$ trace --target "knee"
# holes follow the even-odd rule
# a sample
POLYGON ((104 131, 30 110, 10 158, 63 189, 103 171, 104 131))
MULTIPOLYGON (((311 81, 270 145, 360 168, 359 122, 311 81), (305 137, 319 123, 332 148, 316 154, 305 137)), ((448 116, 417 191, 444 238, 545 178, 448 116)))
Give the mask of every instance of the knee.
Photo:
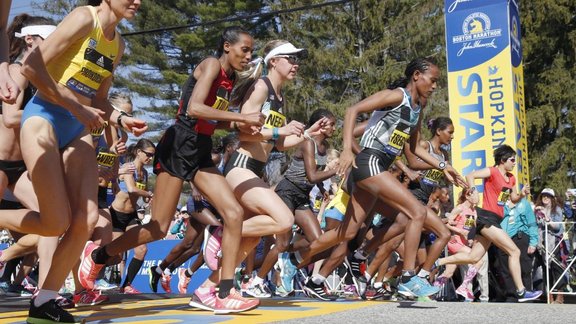
POLYGON ((159 240, 164 238, 168 232, 169 224, 165 224, 160 222, 156 220, 152 220, 147 224, 143 226, 148 230, 148 231, 150 235, 153 240, 159 240))
POLYGON ((427 215, 427 212, 426 207, 422 206, 424 205, 418 204, 420 205, 416 207, 411 214, 411 220, 414 222, 424 222, 425 219, 427 215))
POLYGON ((144 244, 139 246, 134 249, 134 252, 136 256, 140 256, 142 259, 147 253, 147 246, 144 244))
POLYGON ((278 223, 278 233, 285 233, 291 230, 294 223, 294 217, 291 215, 287 216, 289 217, 282 217, 278 223))
POLYGON ((234 204, 233 206, 227 207, 221 216, 222 216, 226 225, 232 228, 236 228, 241 229, 242 223, 244 219, 244 211, 242 207, 238 204, 234 204))
POLYGON ((278 253, 281 253, 287 251, 289 246, 289 242, 285 240, 278 240, 275 242, 275 246, 274 246, 278 253))
POLYGON ((451 236, 450 230, 445 226, 442 226, 438 233, 435 233, 438 239, 446 243, 450 240, 451 236))
POLYGON ((50 237, 59 237, 63 235, 68 229, 71 225, 70 221, 68 220, 63 220, 59 222, 50 222, 47 224, 43 224, 41 233, 38 233, 43 236, 50 237))
POLYGON ((521 258, 520 257, 520 251, 515 245, 509 252, 509 257, 517 259, 521 258))

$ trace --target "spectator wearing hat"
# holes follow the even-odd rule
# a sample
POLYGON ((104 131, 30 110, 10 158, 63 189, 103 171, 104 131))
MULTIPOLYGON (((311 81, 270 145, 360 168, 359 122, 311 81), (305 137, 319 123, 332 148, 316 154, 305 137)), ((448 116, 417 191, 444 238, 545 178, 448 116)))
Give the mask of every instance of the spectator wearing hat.
MULTIPOLYGON (((563 291, 567 284, 565 278, 560 279, 563 271, 561 265, 562 263, 561 252, 564 247, 562 245, 564 229, 563 220, 563 214, 562 207, 558 202, 553 189, 549 188, 545 188, 541 192, 536 201, 534 210, 540 231, 540 243, 541 249, 546 249, 540 252, 540 263, 545 265, 546 259, 546 250, 551 253, 548 266, 550 267, 550 284, 552 285, 561 279, 557 286, 555 291, 563 291), (547 224, 547 232, 545 229, 547 224)), ((552 294, 549 299, 554 303, 563 303, 563 295, 556 295, 556 299, 552 294)))
POLYGON ((187 224, 187 220, 189 216, 188 212, 187 211, 187 205, 184 205, 180 210, 176 217, 177 218, 170 230, 170 234, 174 235, 176 240, 177 239, 182 239, 184 236, 185 231, 186 233, 187 224))
MULTIPOLYGON (((504 217, 501 222, 501 227, 509 235, 520 251, 520 260, 522 281, 527 289, 532 289, 532 267, 534 255, 538 245, 539 241, 538 227, 535 216, 530 203, 526 198, 522 198, 519 202, 514 203, 509 199, 504 207, 504 217)), ((508 255, 502 251, 498 249, 498 256, 500 263, 500 273, 502 277, 506 291, 506 296, 515 298, 515 290, 508 266, 508 255)))

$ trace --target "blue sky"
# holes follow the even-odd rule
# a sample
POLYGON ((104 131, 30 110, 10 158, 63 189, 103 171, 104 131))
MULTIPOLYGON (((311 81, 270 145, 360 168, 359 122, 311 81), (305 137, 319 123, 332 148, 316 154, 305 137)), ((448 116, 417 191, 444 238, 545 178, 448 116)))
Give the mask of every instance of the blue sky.
MULTIPOLYGON (((11 22, 13 17, 19 14, 23 13, 27 13, 33 15, 42 15, 43 13, 41 10, 33 8, 32 4, 33 0, 12 0, 12 3, 9 15, 9 23, 11 22)), ((38 3, 42 3, 46 1, 47 0, 35 0, 34 2, 38 3)), ((5 0, 0 0, 0 1, 4 1, 5 0)))

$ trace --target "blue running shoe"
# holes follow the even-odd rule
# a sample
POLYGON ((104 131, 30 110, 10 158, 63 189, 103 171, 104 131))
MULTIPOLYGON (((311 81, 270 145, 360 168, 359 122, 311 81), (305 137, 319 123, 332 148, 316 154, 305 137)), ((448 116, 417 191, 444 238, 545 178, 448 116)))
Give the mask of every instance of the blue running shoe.
POLYGON ((293 291, 293 279, 297 273, 297 269, 295 265, 290 261, 289 253, 285 252, 279 255, 278 261, 280 269, 281 284, 284 291, 289 293, 293 291))
POLYGON ((538 299, 542 294, 542 291, 538 290, 534 291, 530 291, 526 290, 522 296, 518 296, 518 302, 524 302, 538 299))
POLYGON ((432 286, 427 282, 423 279, 417 276, 413 276, 408 283, 400 283, 398 287, 398 293, 399 293, 407 297, 421 297, 430 296, 435 294, 439 292, 439 287, 432 286))

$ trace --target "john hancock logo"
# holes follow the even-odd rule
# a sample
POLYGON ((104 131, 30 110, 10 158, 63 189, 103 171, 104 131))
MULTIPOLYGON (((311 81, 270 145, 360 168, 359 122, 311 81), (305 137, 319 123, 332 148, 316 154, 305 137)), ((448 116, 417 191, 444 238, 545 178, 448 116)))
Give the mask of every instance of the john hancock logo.
POLYGON ((463 34, 452 36, 452 44, 462 44, 462 48, 458 51, 457 56, 461 56, 465 51, 482 48, 498 48, 494 40, 502 35, 501 29, 491 29, 491 22, 489 17, 485 13, 479 12, 474 12, 465 18, 462 25, 462 30, 463 34))

